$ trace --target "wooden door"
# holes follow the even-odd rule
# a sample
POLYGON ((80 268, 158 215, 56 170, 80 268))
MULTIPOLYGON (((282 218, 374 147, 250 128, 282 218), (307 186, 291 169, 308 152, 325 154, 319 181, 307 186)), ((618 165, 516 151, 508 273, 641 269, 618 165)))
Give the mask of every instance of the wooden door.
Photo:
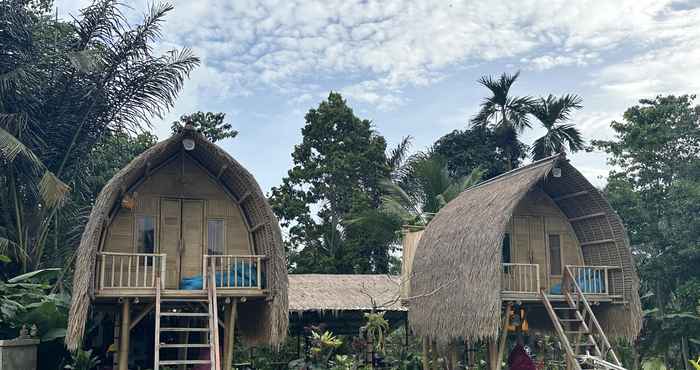
POLYGON ((165 284, 167 289, 176 289, 179 287, 180 275, 181 223, 181 200, 177 199, 162 199, 160 209, 160 253, 166 254, 166 274, 165 284))
POLYGON ((183 247, 181 255, 180 272, 182 278, 197 276, 202 274, 203 244, 204 204, 204 200, 182 200, 182 243, 183 247))
POLYGON ((182 278, 201 275, 203 252, 203 234, 204 200, 176 199, 166 198, 161 200, 160 215, 160 253, 166 253, 166 289, 178 289, 182 278))
POLYGON ((540 288, 547 287, 547 282, 548 272, 547 268, 545 234, 544 218, 541 216, 531 216, 513 216, 513 226, 512 259, 514 263, 537 264, 539 267, 540 288))

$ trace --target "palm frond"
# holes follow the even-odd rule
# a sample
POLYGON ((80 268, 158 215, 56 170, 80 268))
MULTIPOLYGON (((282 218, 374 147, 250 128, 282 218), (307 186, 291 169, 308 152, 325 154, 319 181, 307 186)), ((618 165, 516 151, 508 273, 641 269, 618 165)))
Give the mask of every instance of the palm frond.
POLYGON ((391 169, 394 170, 400 168, 407 156, 413 139, 410 135, 403 137, 401 141, 390 152, 388 158, 388 163, 391 169))

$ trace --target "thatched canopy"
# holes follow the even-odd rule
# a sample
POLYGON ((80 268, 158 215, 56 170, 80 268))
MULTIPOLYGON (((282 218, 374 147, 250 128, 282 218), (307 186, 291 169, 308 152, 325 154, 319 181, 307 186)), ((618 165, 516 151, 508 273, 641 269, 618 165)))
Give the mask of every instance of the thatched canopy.
POLYGON ((309 311, 368 311, 374 309, 381 311, 404 311, 408 310, 399 302, 400 286, 400 277, 385 275, 356 275, 334 274, 289 274, 289 309, 290 313, 309 311))
POLYGON ((182 132, 158 143, 137 157, 113 177, 104 187, 97 198, 82 236, 78 251, 74 274, 73 293, 66 342, 68 349, 74 350, 80 347, 93 296, 95 263, 102 235, 121 199, 147 172, 180 152, 184 135, 193 135, 196 146, 188 154, 218 179, 221 185, 238 201, 252 233, 252 237, 255 253, 268 256, 268 286, 273 297, 256 309, 255 332, 241 333, 254 341, 277 345, 285 338, 288 326, 287 281, 286 259, 278 222, 256 180, 243 166, 218 146, 211 143, 200 134, 187 129, 182 132))
POLYGON ((499 176, 468 189, 440 210, 424 231, 414 256, 409 315, 412 327, 418 335, 431 337, 443 345, 453 339, 460 338, 468 340, 495 339, 498 335, 502 302, 500 297, 501 247, 507 225, 520 201, 533 189, 538 188, 547 193, 569 219, 580 219, 571 224, 581 246, 585 264, 621 266, 623 272, 614 283, 617 291, 623 291, 625 303, 601 312, 598 317, 609 336, 619 336, 631 339, 638 335, 641 324, 641 308, 638 294, 639 282, 634 266, 628 239, 622 222, 601 193, 562 156, 558 155, 541 160, 499 176), (554 167, 561 168, 561 176, 555 177, 551 172, 554 167))

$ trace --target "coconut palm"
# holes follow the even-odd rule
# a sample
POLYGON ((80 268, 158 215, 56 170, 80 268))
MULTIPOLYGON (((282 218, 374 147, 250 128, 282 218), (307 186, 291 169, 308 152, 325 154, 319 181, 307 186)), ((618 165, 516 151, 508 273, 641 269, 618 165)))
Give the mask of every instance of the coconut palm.
POLYGON ((401 173, 392 180, 385 180, 382 185, 385 193, 382 197, 382 210, 386 213, 399 217, 406 224, 418 226, 425 226, 433 216, 441 208, 465 189, 478 183, 485 172, 478 168, 474 169, 469 176, 454 178, 450 176, 445 158, 429 150, 425 152, 419 152, 409 157, 401 167, 401 173))
MULTIPOLYGON (((188 50, 174 50, 163 55, 154 55, 152 44, 159 36, 163 18, 173 7, 167 4, 154 4, 138 26, 131 26, 124 17, 116 0, 99 0, 83 10, 73 23, 55 19, 46 9, 33 7, 25 0, 0 1, 0 44, 5 52, 0 60, 0 254, 10 255, 22 270, 36 269, 44 262, 47 247, 72 252, 71 236, 79 235, 84 211, 94 199, 91 182, 94 177, 94 148, 114 133, 136 133, 149 125, 148 120, 165 112, 173 103, 187 75, 199 62, 188 50)), ((51 259, 50 264, 61 263, 51 259)))
POLYGON ((491 96, 485 98, 481 104, 480 110, 471 121, 472 125, 479 127, 492 127, 501 140, 501 146, 506 153, 510 169, 515 168, 519 159, 523 157, 524 147, 517 136, 530 126, 528 114, 533 100, 530 96, 518 97, 510 95, 510 89, 519 76, 519 71, 511 75, 504 72, 498 79, 491 76, 483 76, 477 81, 491 92, 491 96))
POLYGON ((541 98, 534 103, 530 109, 530 113, 539 120, 542 125, 546 130, 545 135, 535 140, 532 146, 531 151, 532 156, 535 160, 547 157, 557 153, 575 152, 584 148, 584 141, 579 130, 573 124, 563 123, 569 120, 573 111, 581 109, 582 98, 576 95, 570 94, 564 95, 560 97, 556 97, 550 94, 547 98, 541 98))

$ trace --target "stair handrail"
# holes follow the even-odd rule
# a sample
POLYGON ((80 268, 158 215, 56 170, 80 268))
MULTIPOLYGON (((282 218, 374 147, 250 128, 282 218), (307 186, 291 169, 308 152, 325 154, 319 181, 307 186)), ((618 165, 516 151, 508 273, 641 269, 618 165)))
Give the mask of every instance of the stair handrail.
POLYGON ((541 288, 540 293, 542 297, 543 302, 547 312, 560 339, 565 351, 568 358, 568 362, 573 366, 574 370, 581 370, 580 364, 578 362, 575 354, 571 346, 564 330, 558 318, 550 301, 546 294, 545 289, 541 288))
POLYGON ((604 349, 601 350, 602 355, 605 356, 609 353, 617 366, 622 366, 622 365, 609 342, 590 305, 586 297, 575 278, 569 266, 565 266, 564 281, 562 284, 562 289, 566 291, 570 287, 574 287, 574 292, 577 296, 577 303, 582 303, 586 311, 594 329, 599 337, 602 338, 604 349))
POLYGON ((209 301, 211 340, 210 354, 212 370, 221 370, 218 328, 218 308, 216 288, 216 272, 214 259, 210 259, 209 280, 208 289, 209 301))
POLYGON ((155 296, 155 318, 154 363, 154 369, 159 369, 160 363, 160 328, 161 300, 161 286, 164 282, 160 276, 162 271, 164 275, 165 267, 165 260, 164 256, 161 260, 161 270, 157 270, 156 269, 155 296))
POLYGON ((584 362, 589 361, 593 364, 596 369, 601 367, 606 369, 617 370, 628 370, 621 366, 612 363, 595 356, 587 355, 583 355, 579 358, 584 362))

